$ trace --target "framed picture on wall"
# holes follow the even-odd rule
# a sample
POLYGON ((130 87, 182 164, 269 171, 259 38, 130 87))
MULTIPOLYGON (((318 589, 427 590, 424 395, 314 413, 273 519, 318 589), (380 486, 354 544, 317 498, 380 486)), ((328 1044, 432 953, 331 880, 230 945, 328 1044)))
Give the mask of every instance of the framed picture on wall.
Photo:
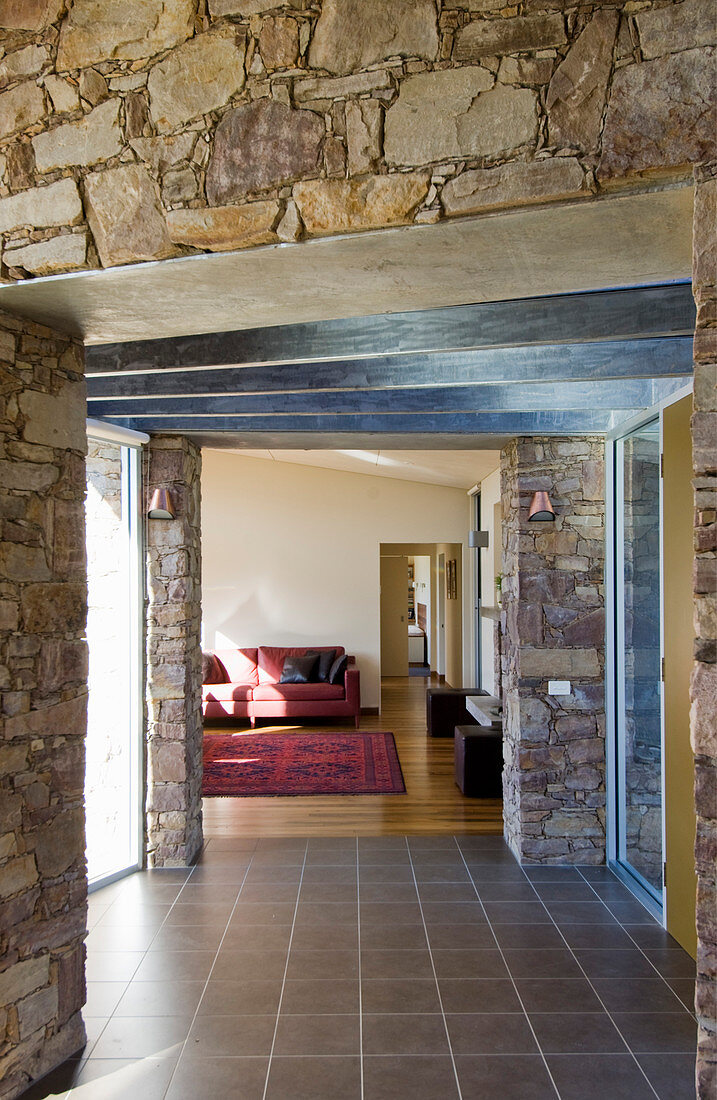
POLYGON ((446 579, 447 599, 456 599, 457 594, 456 587, 456 559, 449 559, 446 564, 446 579))

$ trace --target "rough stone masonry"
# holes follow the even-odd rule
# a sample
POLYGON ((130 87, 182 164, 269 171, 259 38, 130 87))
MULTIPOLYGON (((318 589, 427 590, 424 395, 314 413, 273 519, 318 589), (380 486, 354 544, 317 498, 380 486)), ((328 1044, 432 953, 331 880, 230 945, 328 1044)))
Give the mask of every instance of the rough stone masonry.
POLYGON ((82 350, 74 341, 36 325, 0 314, 0 1098, 18 1095, 29 1083, 84 1045, 85 1033, 80 1011, 85 999, 86 864, 83 803, 86 718, 87 649, 84 639, 87 593, 84 534, 85 393, 82 350))
POLYGON ((9 280, 389 226, 424 223, 530 203, 588 199, 604 191, 690 179, 693 164, 715 159, 714 81, 716 30, 712 0, 614 0, 523 0, 504 8, 493 0, 287 0, 282 4, 243 0, 67 0, 0 1, 0 222, 2 278, 9 280))

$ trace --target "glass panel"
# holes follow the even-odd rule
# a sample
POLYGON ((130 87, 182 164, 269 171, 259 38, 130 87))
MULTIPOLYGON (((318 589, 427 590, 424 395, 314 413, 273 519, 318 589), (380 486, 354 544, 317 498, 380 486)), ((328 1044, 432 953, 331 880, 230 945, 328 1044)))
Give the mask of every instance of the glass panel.
POLYGON ((132 551, 128 511, 127 468, 122 446, 88 439, 86 516, 87 534, 88 598, 87 636, 89 655, 88 729, 85 784, 88 874, 91 883, 126 870, 137 862, 135 765, 133 708, 132 551))
POLYGON ((660 458, 659 421, 653 421, 632 433, 621 442, 622 470, 617 473, 622 482, 621 534, 618 538, 617 570, 618 600, 618 797, 619 859, 659 898, 662 892, 662 824, 660 568, 660 458))

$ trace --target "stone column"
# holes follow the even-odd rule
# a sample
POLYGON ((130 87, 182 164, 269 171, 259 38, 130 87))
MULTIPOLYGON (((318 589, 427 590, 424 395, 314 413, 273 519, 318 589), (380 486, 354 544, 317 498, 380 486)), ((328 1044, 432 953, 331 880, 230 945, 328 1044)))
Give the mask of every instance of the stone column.
POLYGON ((694 558, 695 644, 691 691, 691 736, 695 757, 697 906, 696 917, 698 934, 696 1005, 699 1029, 696 1079, 698 1100, 712 1100, 717 1093, 717 885, 717 552, 717 166, 696 170, 694 237, 693 289, 697 307, 697 325, 694 344, 694 408, 692 421, 695 504, 694 558))
POLYGON ((604 863, 605 856, 604 569, 604 441, 599 438, 518 438, 501 455, 501 492, 503 504, 503 581, 504 812, 505 836, 516 857, 524 863, 604 863), (533 492, 547 489, 556 512, 556 522, 529 523, 527 517, 533 492), (570 679, 572 688, 570 696, 547 696, 548 679, 570 679))
POLYGON ((202 844, 201 786, 202 774, 201 652, 200 648, 201 604, 200 485, 201 451, 184 436, 157 435, 151 438, 148 450, 147 500, 156 488, 169 488, 175 505, 175 520, 147 520, 147 739, 148 743, 147 832, 147 858, 150 867, 176 867, 191 864, 202 844))
POLYGON ((80 1010, 85 1000, 84 974, 87 885, 83 804, 87 661, 85 640, 86 586, 84 523, 86 404, 82 348, 67 337, 31 323, 0 314, 0 1098, 10 1100, 85 1044, 85 1032, 80 1010))

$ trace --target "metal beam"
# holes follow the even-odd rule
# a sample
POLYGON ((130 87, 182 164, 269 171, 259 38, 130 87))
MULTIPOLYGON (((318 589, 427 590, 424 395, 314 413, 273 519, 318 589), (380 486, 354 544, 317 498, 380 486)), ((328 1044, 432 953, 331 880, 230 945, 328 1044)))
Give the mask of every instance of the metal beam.
POLYGON ((485 433, 494 435, 559 434, 574 432, 605 432, 638 410, 623 410, 619 413, 586 409, 577 411, 496 412, 472 413, 369 414, 281 416, 195 416, 177 415, 165 417, 150 414, 131 417, 110 417, 111 422, 138 430, 150 432, 222 431, 248 433, 286 432, 325 433, 442 433, 460 435, 485 433))
POLYGON ((695 308, 689 284, 674 285, 560 295, 328 321, 171 338, 91 346, 86 351, 87 376, 112 372, 158 371, 180 367, 204 367, 241 364, 312 362, 318 360, 537 345, 692 334, 695 322, 695 308))
POLYGON ((110 398, 156 396, 170 397, 313 392, 321 390, 360 390, 495 383, 569 382, 686 376, 692 373, 692 338, 683 337, 503 348, 479 351, 426 354, 411 356, 381 356, 366 359, 226 368, 145 374, 127 373, 89 377, 88 396, 110 398))
POLYGON ((658 380, 627 379, 596 382, 592 379, 577 383, 528 383, 521 385, 484 385, 444 387, 322 391, 311 393, 281 393, 254 395, 225 395, 206 397, 187 395, 171 398, 155 396, 120 400, 93 397, 88 402, 93 416, 106 417, 230 416, 236 418, 267 414, 277 417, 284 415, 374 413, 406 413, 433 412, 574 410, 591 409, 612 410, 650 407, 688 383, 688 376, 658 380))

